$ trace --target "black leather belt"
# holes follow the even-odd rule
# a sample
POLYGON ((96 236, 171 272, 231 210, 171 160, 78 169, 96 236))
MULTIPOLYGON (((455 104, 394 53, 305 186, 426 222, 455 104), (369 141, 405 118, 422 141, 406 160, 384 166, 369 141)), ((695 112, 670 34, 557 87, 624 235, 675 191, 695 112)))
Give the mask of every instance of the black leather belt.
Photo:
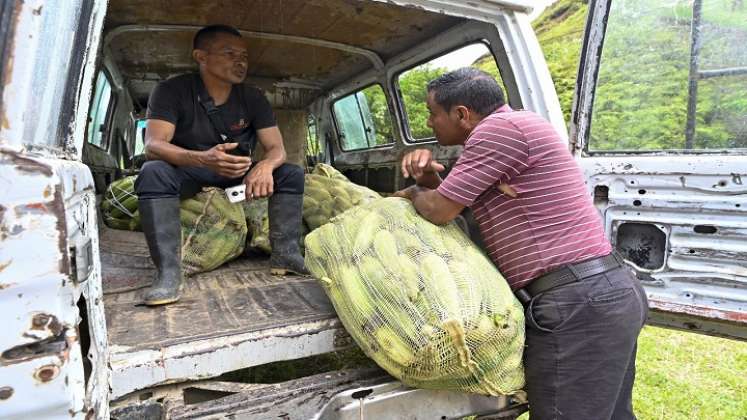
POLYGON ((533 280, 525 287, 517 290, 515 294, 522 304, 526 304, 535 296, 553 288, 579 281, 585 278, 599 274, 622 266, 624 263, 622 257, 614 250, 611 254, 578 263, 567 265, 545 274, 533 280))

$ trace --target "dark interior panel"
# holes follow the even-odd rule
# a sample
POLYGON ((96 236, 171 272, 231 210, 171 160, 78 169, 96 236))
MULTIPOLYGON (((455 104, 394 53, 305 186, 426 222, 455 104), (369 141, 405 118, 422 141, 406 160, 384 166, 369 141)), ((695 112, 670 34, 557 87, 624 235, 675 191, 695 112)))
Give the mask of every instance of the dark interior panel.
POLYGON ((624 223, 618 226, 615 238, 615 247, 621 254, 624 258, 632 262, 642 269, 653 270, 659 269, 664 266, 666 245, 666 236, 664 232, 655 225, 644 223, 624 223))

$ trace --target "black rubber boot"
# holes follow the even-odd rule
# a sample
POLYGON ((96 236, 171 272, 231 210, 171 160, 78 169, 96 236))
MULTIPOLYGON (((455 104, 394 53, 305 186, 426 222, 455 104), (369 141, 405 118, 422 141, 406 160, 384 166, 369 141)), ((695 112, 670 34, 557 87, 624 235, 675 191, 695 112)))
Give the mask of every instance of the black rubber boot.
POLYGON ((150 288, 145 292, 144 303, 149 306, 162 305, 178 301, 180 297, 180 287, 182 282, 181 259, 181 227, 179 215, 180 199, 176 198, 166 198, 139 200, 139 209, 142 227, 145 234, 151 257, 156 268, 156 276, 150 288))
POLYGON ((270 263, 270 273, 274 275, 284 275, 288 274, 309 275, 304 263, 300 250, 299 242, 301 234, 303 194, 284 194, 273 194, 269 199, 269 206, 268 210, 269 216, 270 243, 272 248, 270 263))

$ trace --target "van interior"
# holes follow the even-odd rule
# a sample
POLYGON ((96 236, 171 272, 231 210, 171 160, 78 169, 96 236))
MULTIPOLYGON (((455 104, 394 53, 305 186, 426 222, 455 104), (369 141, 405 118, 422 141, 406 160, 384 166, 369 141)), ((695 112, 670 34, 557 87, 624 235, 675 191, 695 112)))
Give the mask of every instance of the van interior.
MULTIPOLYGON (((249 68, 246 83, 262 88, 273 107, 290 162, 309 169, 319 162, 331 163, 352 181, 382 193, 390 193, 408 184, 399 173, 398 162, 404 150, 417 146, 433 148, 439 159, 453 163, 459 150, 438 150, 426 125, 425 84, 443 70, 476 64, 495 75, 507 90, 508 98, 518 98, 510 69, 501 55, 502 48, 495 25, 385 2, 363 2, 343 0, 227 0, 219 2, 181 1, 111 0, 105 19, 100 66, 92 95, 83 160, 92 170, 99 199, 113 180, 137 173, 144 160, 145 113, 149 94, 158 82, 197 69, 191 55, 193 35, 202 26, 219 23, 238 27, 249 46, 249 68)), ((100 221, 100 246, 106 315, 113 377, 112 398, 118 398, 155 385, 213 376, 274 361, 296 359, 348 347, 352 343, 338 321, 333 308, 314 278, 269 276, 267 256, 240 257, 215 270, 186 278, 179 303, 153 308, 142 305, 141 291, 150 284, 154 271, 142 233, 110 229, 100 221)), ((253 160, 261 159, 261 146, 253 160)))

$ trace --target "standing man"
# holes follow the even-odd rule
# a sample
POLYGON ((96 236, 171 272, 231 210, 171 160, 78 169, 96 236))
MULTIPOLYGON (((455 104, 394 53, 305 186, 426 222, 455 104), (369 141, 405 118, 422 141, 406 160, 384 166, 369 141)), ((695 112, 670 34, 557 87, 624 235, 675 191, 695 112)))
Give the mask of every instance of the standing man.
POLYGON ((238 29, 222 25, 213 25, 200 29, 194 37, 192 56, 199 66, 199 73, 181 75, 159 83, 149 97, 145 143, 147 161, 142 168, 135 184, 142 224, 152 259, 157 269, 156 279, 144 298, 146 305, 161 305, 177 301, 182 280, 181 261, 181 230, 179 216, 180 199, 194 195, 204 186, 229 187, 245 183, 247 199, 269 197, 270 238, 272 249, 270 264, 272 274, 283 275, 287 273, 307 274, 299 247, 304 176, 301 167, 284 163, 286 156, 282 138, 269 103, 260 91, 242 84, 248 68, 248 49, 238 29), (252 163, 251 154, 256 138, 265 149, 265 159, 252 163))
POLYGON ((643 290, 632 272, 611 249, 598 214, 589 197, 582 174, 567 147, 550 123, 533 112, 512 110, 504 101, 501 89, 492 77, 476 69, 463 68, 441 76, 428 84, 429 124, 440 146, 463 145, 465 149, 444 181, 437 174, 445 168, 433 160, 430 150, 418 150, 408 153, 402 160, 402 175, 414 177, 417 184, 394 194, 410 199, 419 213, 433 223, 442 224, 453 220, 466 206, 472 209, 490 256, 526 308, 526 347, 524 355, 531 419, 634 419, 631 394, 634 380, 637 338, 647 316, 647 301, 643 290))

